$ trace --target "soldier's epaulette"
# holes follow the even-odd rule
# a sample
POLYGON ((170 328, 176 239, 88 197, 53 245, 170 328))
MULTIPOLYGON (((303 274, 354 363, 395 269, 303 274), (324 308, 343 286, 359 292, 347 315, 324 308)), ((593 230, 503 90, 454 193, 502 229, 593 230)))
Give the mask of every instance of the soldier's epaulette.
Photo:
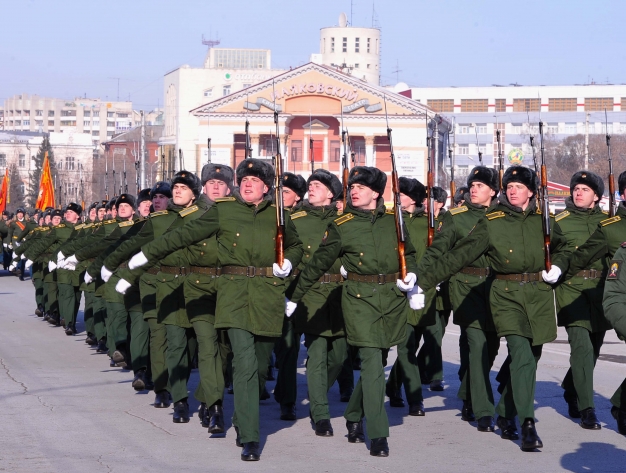
POLYGON ((385 214, 395 214, 395 211, 392 207, 391 209, 387 208, 385 211, 385 214))
POLYGON ((86 225, 82 228, 84 229, 88 229, 94 227, 95 225, 94 223, 90 223, 88 224, 84 224, 86 225))
POLYGON ((555 221, 557 221, 557 222, 564 218, 565 218, 570 215, 570 212, 566 210, 562 212, 561 212, 555 216, 555 221))
POLYGON ((194 205, 190 207, 183 210, 179 212, 179 215, 182 217, 186 217, 186 216, 195 212, 200 209, 199 208, 197 205, 196 205, 194 205))
POLYGON ((468 207, 464 206, 460 206, 462 207, 453 208, 449 210, 450 214, 453 215, 454 215, 465 212, 469 210, 468 207))
POLYGON ((79 230, 85 227, 85 224, 81 224, 74 227, 75 230, 79 230))
POLYGON ((609 215, 609 212, 604 210, 601 211, 601 212, 606 215, 609 215))
POLYGON ((236 198, 231 196, 227 196, 227 197, 218 198, 213 202, 217 203, 224 202, 236 201, 236 198))
POLYGON ((115 219, 112 219, 108 220, 101 222, 106 225, 107 224, 117 223, 117 220, 115 219))
POLYGON ((168 213, 168 211, 166 210, 162 210, 160 211, 152 212, 150 215, 150 217, 154 217, 163 215, 167 215, 168 213))
POLYGON ((341 225, 346 222, 354 218, 354 215, 350 213, 343 215, 340 217, 334 220, 334 222, 337 226, 341 225))
POLYGON ((123 222, 122 221, 119 225, 119 227, 125 227, 134 225, 135 222, 131 220, 123 222))
POLYGON ((55 227, 56 228, 64 228, 67 226, 64 224, 60 224, 55 227))
POLYGON ((485 215, 488 220, 492 220, 498 218, 504 217, 507 215, 502 211, 496 211, 485 215))
POLYGON ((302 217, 306 216, 307 214, 307 212, 305 211, 301 211, 295 213, 290 216, 292 220, 302 217))
POLYGON ((600 222, 600 225, 603 226, 609 225, 613 223, 617 222, 621 220, 621 217, 619 216, 614 216, 614 217, 607 219, 604 220, 600 222))

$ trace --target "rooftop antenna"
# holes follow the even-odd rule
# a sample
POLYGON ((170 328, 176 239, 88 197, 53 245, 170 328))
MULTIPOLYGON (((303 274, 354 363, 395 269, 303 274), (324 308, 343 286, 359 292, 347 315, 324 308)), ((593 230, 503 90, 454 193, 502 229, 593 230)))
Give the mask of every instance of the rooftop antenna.
POLYGON ((396 70, 395 70, 391 72, 396 74, 396 81, 398 84, 399 80, 399 72, 403 72, 403 71, 399 69, 399 62, 397 59, 396 70))
POLYGON ((208 46, 209 50, 210 49, 221 44, 219 39, 211 40, 213 39, 205 39, 204 34, 202 36, 202 44, 208 46))

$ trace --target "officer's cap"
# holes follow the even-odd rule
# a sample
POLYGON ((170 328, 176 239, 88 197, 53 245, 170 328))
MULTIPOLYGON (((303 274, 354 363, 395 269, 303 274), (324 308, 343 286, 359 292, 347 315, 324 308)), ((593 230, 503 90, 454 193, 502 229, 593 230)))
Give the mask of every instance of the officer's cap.
POLYGON ((302 200, 307 191, 307 183, 303 177, 289 172, 283 172, 283 186, 288 188, 295 192, 302 200))
POLYGON ((510 166, 505 172, 503 176, 503 188, 506 190, 508 184, 514 182, 521 183, 534 193, 536 193, 538 184, 535 172, 528 168, 523 166, 510 166))
POLYGON ((382 195, 385 189, 387 178, 386 174, 374 167, 362 166, 354 166, 349 173, 348 186, 352 186, 354 184, 360 184, 365 186, 382 195))
POLYGON ((229 166, 220 164, 208 163, 202 168, 201 177, 201 182, 203 186, 210 180, 216 179, 225 182, 229 188, 232 188, 234 181, 234 170, 229 166))
POLYGON ((50 217, 62 217, 63 215, 63 214, 62 210, 58 209, 56 209, 52 211, 50 215, 52 216, 50 217))
POLYGON ((128 204, 134 209, 136 209, 136 197, 131 194, 127 194, 125 193, 120 195, 117 199, 115 203, 115 208, 118 209, 121 203, 122 204, 128 204))
POLYGON ((155 184, 151 190, 150 195, 150 199, 152 200, 156 194, 161 194, 168 198, 172 197, 171 187, 169 183, 165 181, 160 181, 155 184))
POLYGON ((426 189, 424 185, 419 181, 417 179, 405 177, 404 176, 399 178, 399 191, 412 199, 419 206, 421 205, 426 196, 426 189))
POLYGON ((139 206, 142 202, 151 200, 150 196, 151 192, 151 188, 145 188, 147 189, 142 189, 139 193, 137 197, 137 206, 139 206))
POLYGON ((79 215, 82 213, 82 206, 78 204, 73 202, 69 204, 68 203, 66 211, 67 210, 70 210, 74 212, 79 215))
POLYGON ((475 166, 470 172, 467 178, 467 186, 471 187, 472 182, 480 182, 488 186, 497 193, 499 190, 499 176, 495 169, 489 168, 485 166, 475 166))
POLYGON ((626 189, 626 170, 619 175, 618 180, 618 185, 619 193, 623 195, 626 189))
POLYGON ((583 170, 575 173, 572 177, 570 181, 570 192, 572 195, 575 186, 579 184, 583 184, 591 188, 599 199, 603 197, 604 191, 604 183, 601 177, 595 173, 588 171, 583 170))
POLYGON ((458 188, 454 196, 454 204, 458 206, 461 202, 465 200, 465 194, 469 192, 469 188, 464 186, 458 188))
POLYGON ((247 176, 251 176, 256 177, 262 180, 264 184, 270 188, 272 187, 275 176, 275 172, 272 166, 266 161, 254 158, 249 158, 240 162, 236 169, 237 184, 240 185, 243 178, 247 176))
POLYGON ((175 184, 183 184, 190 188, 193 192, 196 199, 200 194, 201 188, 201 184, 200 179, 193 173, 185 170, 177 172, 172 180, 171 185, 173 189, 175 184))
POLYGON ((333 201, 337 200, 343 192, 342 184, 336 175, 327 170, 319 168, 315 170, 307 180, 307 189, 309 184, 313 181, 319 181, 330 190, 333 195, 333 201))
POLYGON ((439 203, 445 203, 448 197, 448 193, 442 188, 437 186, 434 187, 433 188, 433 196, 435 201, 439 203))

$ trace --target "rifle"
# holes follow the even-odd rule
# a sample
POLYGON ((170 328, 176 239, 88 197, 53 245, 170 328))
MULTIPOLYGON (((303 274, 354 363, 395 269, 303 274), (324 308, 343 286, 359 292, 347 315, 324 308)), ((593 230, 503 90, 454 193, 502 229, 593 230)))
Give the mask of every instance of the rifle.
POLYGON ((428 198, 427 203, 428 225, 427 245, 429 248, 432 244, 434 236, 435 223, 434 206, 434 185, 433 166, 435 147, 431 144, 437 132, 436 123, 434 124, 433 137, 429 136, 429 128, 428 113, 426 115, 427 147, 427 162, 428 166, 427 175, 427 194, 428 198))
POLYGON ((128 189, 126 171, 126 160, 124 159, 123 171, 124 187, 124 193, 128 193, 128 189))
POLYGON ((208 162, 210 165, 212 157, 211 156, 211 137, 207 138, 207 142, 208 156, 208 162))
POLYGON ((282 268, 284 261, 284 234, 285 226, 284 211, 283 188, 283 168, 282 157, 280 151, 279 122, 279 117, 276 105, 276 100, 275 85, 273 80, 274 112, 274 120, 276 132, 276 147, 275 170, 275 193, 277 230, 275 247, 276 263, 282 268))
POLYGON ((477 126, 475 126, 475 132, 477 149, 479 162, 479 165, 483 166, 483 161, 482 154, 483 154, 480 150, 479 140, 478 139, 477 126))
POLYGON ((448 150, 449 157, 451 165, 450 176, 450 201, 451 199, 450 208, 454 207, 454 200, 456 193, 456 186, 454 178, 454 156, 452 148, 449 147, 448 150))
POLYGON ((344 128, 343 119, 343 105, 341 111, 341 139, 343 146, 342 166, 343 168, 342 172, 343 198, 343 204, 344 212, 346 211, 347 201, 348 185, 349 175, 348 152, 348 148, 349 144, 346 139, 347 132, 344 128))
POLYGON ((386 96, 384 95, 385 112, 387 129, 387 136, 389 143, 392 168, 392 191, 394 195, 394 214, 396 230, 398 242, 398 256, 400 279, 404 280, 406 276, 407 272, 405 252, 405 245, 406 237, 404 231, 404 225, 401 205, 399 185, 399 181, 392 141, 392 130, 389 126, 388 120, 386 100, 386 96))
POLYGON ((605 110, 605 117, 606 137, 606 141, 608 153, 609 174, 608 178, 609 184, 609 216, 614 217, 616 213, 615 190, 615 184, 613 170, 613 165, 611 153, 611 147, 610 142, 611 136, 608 132, 608 118, 606 108, 605 110))
POLYGON ((245 127, 245 154, 244 159, 247 159, 252 157, 252 149, 250 144, 249 129, 249 122, 247 117, 246 116, 245 127))
POLYGON ((105 155, 105 196, 107 201, 109 200, 108 185, 108 160, 105 155))
POLYGON ((184 162, 182 149, 180 147, 179 150, 179 156, 180 170, 182 171, 184 168, 183 164, 184 162))
POLYGON ((550 212, 549 208, 547 170, 545 159, 543 133, 543 123, 540 119, 539 124, 540 141, 541 163, 541 186, 540 190, 541 198, 542 225, 544 244, 545 271, 550 271, 551 267, 550 242, 550 212))
POLYGON ((310 151, 311 169, 311 174, 315 173, 314 172, 314 148, 312 136, 312 127, 311 123, 312 123, 311 113, 310 111, 309 132, 309 147, 310 151))
POLYGON ((497 151, 498 155, 499 177, 499 181, 500 193, 504 192, 503 191, 503 184, 504 164, 501 145, 501 132, 496 122, 496 128, 497 151))

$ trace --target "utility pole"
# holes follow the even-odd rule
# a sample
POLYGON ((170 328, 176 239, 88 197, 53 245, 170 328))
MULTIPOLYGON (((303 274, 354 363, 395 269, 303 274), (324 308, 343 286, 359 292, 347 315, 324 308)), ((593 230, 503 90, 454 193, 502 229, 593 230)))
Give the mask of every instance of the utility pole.
POLYGON ((584 170, 588 170, 589 154, 589 117, 590 115, 587 111, 586 115, 585 132, 585 144, 584 165, 584 170))
POLYGON ((141 131, 140 154, 139 166, 140 168, 140 185, 141 189, 146 188, 145 163, 145 117, 143 109, 141 112, 141 131))

